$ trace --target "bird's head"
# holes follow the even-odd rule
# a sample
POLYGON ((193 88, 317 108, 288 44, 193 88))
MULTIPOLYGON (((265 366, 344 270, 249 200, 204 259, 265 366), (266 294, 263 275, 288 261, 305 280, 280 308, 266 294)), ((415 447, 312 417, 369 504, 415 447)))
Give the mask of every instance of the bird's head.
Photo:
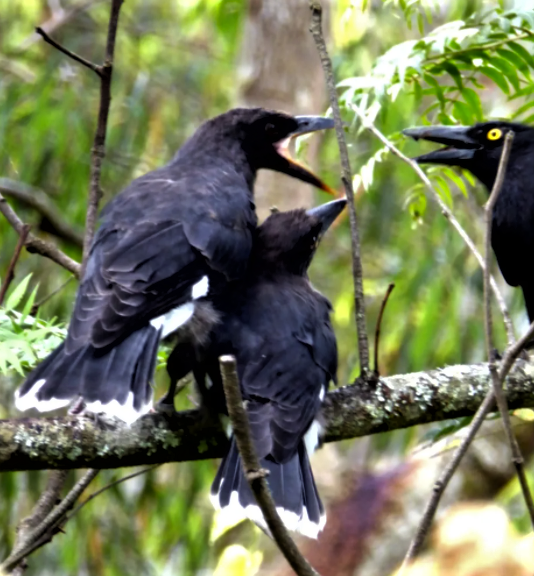
POLYGON ((492 188, 496 175, 505 139, 506 133, 511 130, 515 133, 510 162, 522 157, 526 154, 534 154, 534 128, 521 124, 502 121, 490 121, 472 126, 431 126, 417 127, 404 130, 403 134, 417 140, 425 140, 444 145, 444 147, 415 158, 418 163, 429 163, 460 167, 471 171, 488 189, 492 188))
POLYGON ((323 236, 333 222, 346 206, 346 199, 338 199, 308 210, 300 209, 283 212, 276 212, 270 215, 258 229, 255 245, 255 256, 253 260, 260 269, 281 269, 297 275, 304 275, 323 236))
POLYGON ((319 116, 293 116, 280 112, 259 108, 236 108, 210 120, 199 130, 199 136, 204 132, 208 132, 215 145, 230 151, 237 146, 243 151, 247 162, 254 173, 261 169, 269 169, 283 173, 313 185, 334 195, 337 193, 323 182, 306 167, 291 157, 288 147, 291 140, 297 136, 334 127, 333 119, 319 116))

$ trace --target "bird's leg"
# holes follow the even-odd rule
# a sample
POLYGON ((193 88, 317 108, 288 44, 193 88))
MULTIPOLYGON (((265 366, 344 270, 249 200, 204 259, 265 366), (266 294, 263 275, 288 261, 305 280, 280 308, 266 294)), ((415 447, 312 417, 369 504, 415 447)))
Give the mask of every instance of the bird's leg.
POLYGON ((191 345, 183 343, 177 345, 170 354, 167 363, 167 369, 170 379, 170 385, 167 393, 154 405, 155 411, 170 414, 175 413, 174 401, 175 395, 185 387, 186 383, 178 385, 179 381, 185 377, 193 368, 195 353, 191 345))
POLYGON ((83 412, 84 408, 85 408, 85 404, 84 400, 82 396, 81 396, 76 399, 76 400, 71 406, 68 411, 69 416, 70 415, 77 415, 83 412))
POLYGON ((170 386, 167 392, 154 406, 155 411, 164 413, 169 415, 175 413, 174 399, 178 383, 178 379, 174 378, 171 378, 170 386))

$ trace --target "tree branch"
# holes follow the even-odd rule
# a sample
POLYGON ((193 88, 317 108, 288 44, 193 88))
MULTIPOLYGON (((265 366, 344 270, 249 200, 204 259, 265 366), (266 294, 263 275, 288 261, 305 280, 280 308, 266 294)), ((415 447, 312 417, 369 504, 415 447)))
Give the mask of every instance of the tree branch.
POLYGON ((102 194, 100 183, 102 163, 105 153, 105 143, 111 98, 111 86, 115 45, 120 9, 124 0, 112 0, 104 64, 100 67, 101 73, 100 100, 97 127, 91 152, 91 166, 90 185, 85 227, 85 231, 83 255, 83 267, 85 265, 94 236, 99 204, 102 194))
MULTIPOLYGON (((80 273, 80 265, 64 253, 52 243, 36 237, 30 233, 26 239, 25 246, 28 252, 33 253, 37 253, 50 259, 69 271, 78 278, 80 273)), ((0 211, 15 230, 20 236, 23 232, 25 224, 22 221, 0 193, 0 211)))
POLYGON ((15 565, 21 563, 24 570, 26 551, 29 541, 29 536, 34 529, 39 525, 50 512, 56 504, 68 474, 67 470, 50 471, 46 488, 39 498, 30 515, 22 520, 17 527, 17 537, 12 551, 10 557, 17 556, 17 561, 15 565))
MULTIPOLYGON (((27 556, 46 543, 50 541, 57 532, 67 513, 73 506, 76 501, 90 483, 98 474, 99 470, 88 470, 69 492, 65 498, 50 511, 47 515, 26 537, 26 542, 24 546, 17 551, 14 550, 6 560, 0 564, 0 573, 10 571, 27 556)), ((64 481, 60 481, 60 489, 64 481)))
POLYGON ((0 306, 2 305, 9 286, 14 278, 14 270, 22 249, 26 241, 30 231, 30 225, 24 224, 21 230, 18 241, 8 267, 5 278, 0 287, 0 306))
POLYGON ((266 479, 267 471, 261 468, 260 462, 257 456, 250 430, 248 415, 244 407, 237 373, 236 362, 233 356, 226 355, 219 358, 223 385, 229 417, 231 421, 233 434, 238 448, 246 478, 254 495, 273 538, 285 558, 298 576, 319 576, 302 555, 290 536, 277 511, 266 479))
POLYGON ((351 235, 353 283, 354 283, 355 315, 358 343, 358 348, 361 373, 364 379, 369 375, 369 348, 367 336, 363 282, 363 272, 361 260, 361 244, 352 183, 352 175, 347 147, 333 72, 331 60, 328 53, 322 30, 322 5, 316 0, 308 0, 312 16, 310 31, 317 47, 324 73, 325 81, 328 89, 330 104, 333 114, 342 168, 342 180, 347 200, 351 235))
MULTIPOLYGON (((205 423, 202 413, 195 409, 168 416, 161 414, 148 414, 130 427, 118 424, 100 427, 87 417, 35 418, 0 420, 0 471, 41 469, 108 468, 223 457, 228 445, 226 437, 218 425, 205 423)), ((450 366, 424 372, 380 378, 372 391, 362 382, 327 393, 323 411, 326 427, 326 441, 336 441, 448 419, 474 415, 491 387, 489 365, 484 364, 450 366)), ((534 407, 534 364, 519 359, 506 380, 507 400, 511 409, 522 407, 534 407)), ((525 341, 523 337, 505 356, 499 372, 505 374, 525 341)))
MULTIPOLYGON (((491 386, 471 423, 468 433, 457 449, 448 465, 434 485, 433 495, 428 502, 421 521, 409 548, 398 576, 403 576, 406 570, 418 554, 421 549, 431 524, 441 497, 453 475, 487 415, 494 408, 495 400, 494 391, 491 386)), ((510 386, 510 380, 522 363, 518 360, 513 372, 509 374, 511 369, 525 345, 534 335, 534 323, 532 323, 526 333, 515 343, 508 348, 501 363, 498 376, 502 382, 510 386)), ((508 408, 514 408, 511 398, 511 390, 507 389, 507 396, 508 408)))
POLYGON ((101 66, 99 66, 87 60, 75 53, 64 47, 60 44, 51 38, 41 27, 36 27, 35 32, 42 37, 44 41, 52 46, 73 60, 79 63, 95 72, 99 77, 102 77, 102 70, 101 66))
POLYGON ((0 193, 7 197, 13 198, 21 202, 36 211, 47 220, 51 228, 50 233, 79 247, 83 247, 83 237, 82 233, 72 228, 64 222, 62 218, 45 193, 26 184, 7 178, 0 178, 0 193))

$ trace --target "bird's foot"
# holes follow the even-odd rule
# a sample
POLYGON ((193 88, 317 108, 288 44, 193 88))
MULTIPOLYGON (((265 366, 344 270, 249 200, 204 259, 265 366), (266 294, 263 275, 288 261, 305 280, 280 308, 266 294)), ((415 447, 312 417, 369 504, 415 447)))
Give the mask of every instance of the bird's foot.
POLYGON ((161 413, 169 416, 175 414, 176 410, 174 404, 174 394, 170 398, 169 395, 166 395, 158 401, 154 406, 151 411, 155 413, 161 413))

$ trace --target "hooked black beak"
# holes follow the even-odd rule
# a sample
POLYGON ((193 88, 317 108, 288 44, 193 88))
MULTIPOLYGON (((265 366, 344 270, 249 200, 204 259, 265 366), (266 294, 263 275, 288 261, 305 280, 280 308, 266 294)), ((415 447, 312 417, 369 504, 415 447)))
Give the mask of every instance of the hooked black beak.
POLYGON ((323 235, 343 210, 347 203, 347 199, 341 198, 327 203, 311 209, 307 210, 307 214, 314 217, 320 221, 322 226, 321 231, 321 235, 323 235))
POLYGON ((335 196, 338 193, 316 176, 307 168, 302 164, 291 157, 289 150, 289 144, 292 139, 301 135, 322 130, 334 128, 334 119, 318 116, 296 116, 295 119, 298 124, 296 129, 285 138, 274 145, 283 163, 278 169, 283 172, 291 176, 313 185, 335 196))
POLYGON ((462 126, 424 126, 403 130, 403 134, 416 140, 425 140, 445 145, 446 147, 414 158, 419 163, 432 163, 453 165, 463 160, 469 160, 473 158, 476 151, 481 148, 480 143, 467 134, 471 128, 462 126))

